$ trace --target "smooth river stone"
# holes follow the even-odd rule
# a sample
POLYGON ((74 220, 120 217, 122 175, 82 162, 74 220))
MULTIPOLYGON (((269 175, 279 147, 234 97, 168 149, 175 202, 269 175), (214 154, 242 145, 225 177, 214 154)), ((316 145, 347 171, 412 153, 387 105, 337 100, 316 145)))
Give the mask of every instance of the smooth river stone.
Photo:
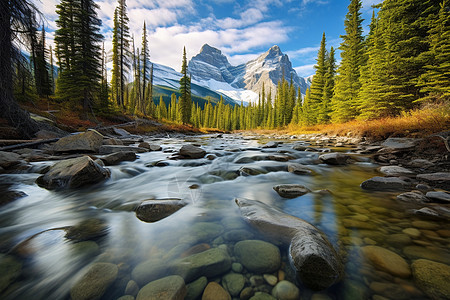
POLYGON ((411 266, 414 280, 419 288, 426 293, 426 295, 433 299, 450 299, 450 266, 440 263, 431 261, 424 259, 420 259, 413 262, 411 266))
POLYGON ((411 272, 409 266, 405 260, 397 254, 391 251, 381 247, 377 246, 366 246, 361 248, 363 255, 364 253, 365 258, 369 260, 377 269, 381 270, 398 277, 407 278, 411 275, 411 272))
POLYGON ((407 247, 403 248, 403 252, 407 257, 412 258, 422 258, 431 260, 448 264, 450 264, 450 252, 443 249, 438 248, 432 249, 424 247, 416 246, 405 246, 407 247))
POLYGON ((231 297, 225 289, 217 283, 215 282, 210 282, 206 287, 203 293, 202 300, 231 300, 231 297))
POLYGON ((252 272, 260 274, 274 272, 279 269, 281 262, 281 258, 279 248, 276 246, 267 242, 258 240, 247 240, 245 241, 241 241, 235 244, 234 248, 234 252, 240 262, 246 269, 252 272))
POLYGON ((183 300, 186 295, 187 291, 183 278, 177 275, 173 275, 156 280, 149 283, 142 288, 137 295, 136 300, 183 300))
POLYGON ((278 282, 272 291, 272 295, 278 299, 283 300, 294 300, 299 299, 300 292, 298 288, 292 283, 288 281, 284 280, 279 282, 278 282))
POLYGON ((70 291, 70 295, 72 300, 87 300, 100 299, 103 295, 112 282, 116 279, 118 272, 118 268, 115 264, 107 263, 94 263, 89 269, 87 273, 72 287, 70 291))
POLYGON ((230 293, 230 295, 234 297, 238 296, 244 287, 245 283, 245 277, 240 274, 230 273, 225 275, 222 279, 222 284, 226 290, 230 293))
POLYGON ((377 282, 373 282, 369 285, 370 289, 376 293, 386 297, 390 297, 387 299, 394 299, 398 300, 409 299, 410 297, 405 291, 402 287, 401 285, 392 283, 377 282))

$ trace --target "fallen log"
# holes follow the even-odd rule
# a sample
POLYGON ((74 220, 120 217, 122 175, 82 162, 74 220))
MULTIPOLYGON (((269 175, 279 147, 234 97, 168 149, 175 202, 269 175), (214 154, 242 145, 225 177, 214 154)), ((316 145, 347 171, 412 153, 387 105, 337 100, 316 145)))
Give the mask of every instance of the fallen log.
POLYGON ((331 244, 320 230, 304 220, 298 218, 284 213, 261 202, 247 199, 235 199, 236 202, 240 209, 241 214, 245 221, 257 229, 263 234, 271 238, 289 245, 289 254, 298 276, 303 283, 310 288, 316 290, 322 290, 338 282, 342 279, 344 273, 343 266, 341 259, 331 244))
POLYGON ((0 151, 5 151, 18 149, 27 148, 31 148, 47 143, 52 143, 57 141, 61 138, 53 138, 55 139, 35 140, 0 140, 0 144, 10 144, 7 146, 2 147, 1 146, 0 151))

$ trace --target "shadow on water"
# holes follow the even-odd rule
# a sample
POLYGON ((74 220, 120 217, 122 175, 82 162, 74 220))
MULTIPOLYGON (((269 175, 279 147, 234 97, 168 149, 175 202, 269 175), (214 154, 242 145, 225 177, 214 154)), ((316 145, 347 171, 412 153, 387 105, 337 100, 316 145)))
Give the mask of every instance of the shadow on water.
MULTIPOLYGON (((25 193, 22 198, 4 204, 0 211, 0 265, 9 275, 0 275, 0 299, 68 299, 70 289, 94 262, 107 262, 118 266, 118 276, 101 299, 115 299, 123 296, 132 279, 140 287, 151 281, 173 273, 174 265, 180 264, 182 259, 213 248, 220 248, 227 251, 233 262, 238 262, 233 252, 234 245, 241 240, 267 239, 244 223, 234 202, 235 197, 258 200, 311 223, 324 232, 345 262, 346 275, 341 283, 320 293, 323 299, 363 299, 378 295, 394 299, 422 299, 427 298, 410 277, 400 278, 376 268, 364 258, 360 247, 376 245, 397 253, 409 263, 418 258, 424 258, 450 265, 449 238, 435 233, 439 230, 448 230, 448 222, 420 219, 406 214, 407 207, 395 201, 395 193, 364 192, 359 186, 362 181, 377 175, 374 165, 366 162, 336 167, 318 164, 318 153, 293 151, 290 144, 284 144, 277 148, 261 150, 257 140, 243 140, 230 135, 230 139, 200 139, 206 150, 217 157, 213 160, 168 160, 170 153, 154 152, 139 154, 138 160, 111 167, 112 178, 104 183, 72 191, 48 191, 33 184, 38 174, 20 174, 0 175, 0 192, 19 191, 25 193), (146 223, 139 220, 133 210, 145 199, 182 198, 190 204, 167 218, 154 223, 146 223), (272 189, 276 184, 301 183, 313 192, 294 199, 283 199, 272 189), (292 161, 308 165, 316 175, 297 175, 287 172, 287 164, 280 156, 289 155, 292 161), (77 238, 68 237, 68 228, 82 224, 88 220, 99 220, 93 228, 83 229, 77 238), (162 168, 155 165, 159 162, 166 162, 162 168), (98 226, 104 231, 97 235, 98 226), (247 167, 245 174, 242 167, 247 167)), ((280 249, 283 262, 279 271, 270 273, 298 284, 303 299, 310 299, 315 292, 297 282, 289 261, 287 245, 276 244, 280 249)), ((160 141, 165 149, 178 149, 183 140, 160 141)), ((272 287, 263 281, 259 290, 270 293, 272 287)), ((246 287, 251 284, 253 275, 244 271, 246 287)), ((209 280, 221 280, 217 274, 209 280)))

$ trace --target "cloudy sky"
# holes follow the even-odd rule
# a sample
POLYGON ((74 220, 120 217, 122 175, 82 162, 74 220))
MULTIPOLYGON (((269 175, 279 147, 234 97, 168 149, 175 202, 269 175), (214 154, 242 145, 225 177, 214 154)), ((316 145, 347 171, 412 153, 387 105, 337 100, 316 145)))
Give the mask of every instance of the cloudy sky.
MULTIPOLYGON (((339 36, 344 33, 344 20, 350 0, 246 0, 242 1, 222 0, 127 0, 130 31, 136 38, 136 43, 140 44, 143 23, 146 22, 149 36, 149 44, 151 61, 169 66, 177 70, 181 69, 182 48, 186 46, 188 59, 197 54, 202 45, 206 43, 222 50, 233 66, 257 57, 275 44, 279 45, 282 51, 288 55, 298 74, 305 77, 314 73, 313 67, 322 35, 325 31, 327 38, 327 49, 331 46, 338 47, 340 42, 339 36)), ((118 0, 100 0, 96 1, 100 7, 98 14, 103 23, 102 32, 105 38, 106 49, 111 49, 113 14, 118 0)), ((51 42, 56 25, 57 14, 54 9, 60 0, 34 0, 45 16, 49 42, 51 42)), ((381 0, 363 0, 363 17, 366 21, 364 25, 366 30, 372 13, 371 5, 381 2, 381 0)))

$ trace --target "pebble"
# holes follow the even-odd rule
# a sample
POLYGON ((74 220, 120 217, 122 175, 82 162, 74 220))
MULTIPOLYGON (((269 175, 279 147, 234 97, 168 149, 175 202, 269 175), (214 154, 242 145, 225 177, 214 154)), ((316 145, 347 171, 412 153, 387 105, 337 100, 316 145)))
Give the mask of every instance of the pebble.
POLYGON ((278 280, 279 279, 275 276, 270 274, 264 274, 263 276, 265 280, 269 285, 274 286, 277 284, 278 280))

